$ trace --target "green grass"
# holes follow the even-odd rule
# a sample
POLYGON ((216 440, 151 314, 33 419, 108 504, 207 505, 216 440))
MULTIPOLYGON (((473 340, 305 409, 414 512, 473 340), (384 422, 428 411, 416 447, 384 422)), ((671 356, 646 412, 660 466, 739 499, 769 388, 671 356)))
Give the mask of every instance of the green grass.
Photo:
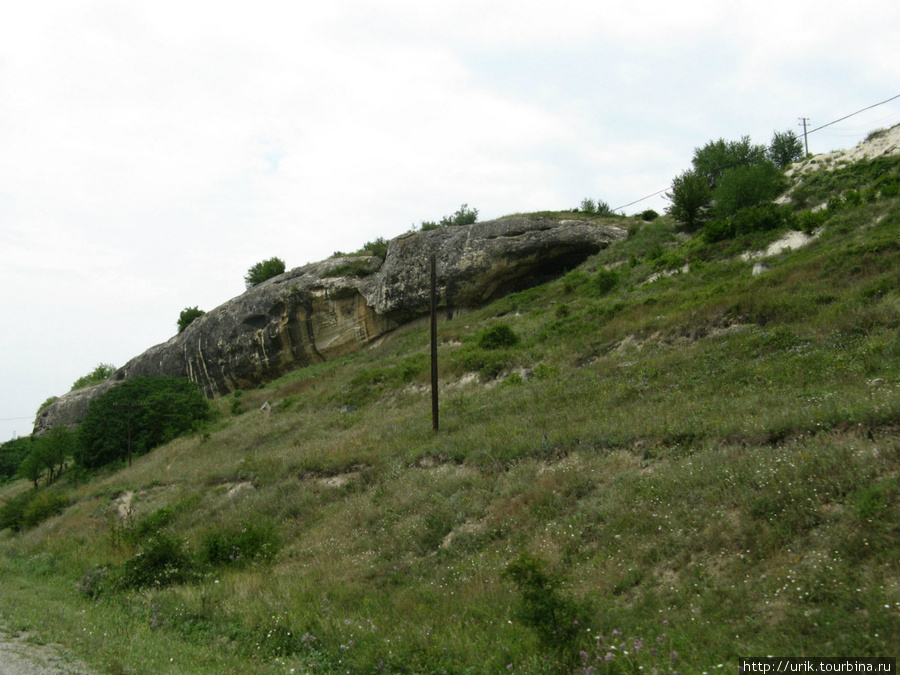
MULTIPOLYGON (((831 213, 813 244, 769 260, 771 270, 757 278, 734 254, 761 244, 752 239, 709 246, 677 234, 666 217, 632 228, 632 234, 555 282, 513 295, 440 324, 441 432, 431 432, 427 329, 408 325, 372 349, 298 371, 237 397, 238 416, 231 396, 213 402, 221 414, 204 432, 177 439, 122 468, 76 484, 62 479, 66 509, 19 533, 0 533, 0 617, 7 625, 64 643, 107 673, 457 673, 652 672, 698 672, 735 667, 738 655, 893 655, 900 646, 900 418, 900 203, 880 197, 831 213), (159 570, 174 558, 183 573, 163 584, 141 556, 160 531, 159 570), (690 272, 657 277, 663 255, 690 261, 690 272), (554 612, 581 618, 556 648, 554 612), (511 328, 518 340, 481 342, 499 326, 511 328), (123 520, 115 513, 129 491, 134 509, 123 520), (506 572, 515 561, 534 576, 506 572)), ((3 500, 31 489, 20 481, 0 488, 3 500)))

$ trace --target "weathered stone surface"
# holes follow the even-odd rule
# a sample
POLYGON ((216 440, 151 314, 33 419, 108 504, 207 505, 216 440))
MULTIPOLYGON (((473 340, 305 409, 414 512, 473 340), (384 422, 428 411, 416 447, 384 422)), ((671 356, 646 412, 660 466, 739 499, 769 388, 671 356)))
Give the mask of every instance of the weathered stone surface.
POLYGON ((377 258, 337 258, 296 268, 255 287, 195 320, 180 334, 147 350, 116 371, 106 383, 64 395, 41 412, 34 427, 37 434, 61 423, 72 425, 83 417, 91 401, 119 381, 136 376, 184 376, 198 382, 207 396, 214 397, 267 382, 295 369, 352 352, 407 321, 428 312, 430 301, 430 254, 436 254, 439 304, 448 309, 476 306, 514 290, 533 286, 567 270, 626 234, 621 229, 570 220, 513 218, 401 235, 390 242, 384 264, 377 258), (368 276, 327 276, 350 261, 378 271, 368 276))

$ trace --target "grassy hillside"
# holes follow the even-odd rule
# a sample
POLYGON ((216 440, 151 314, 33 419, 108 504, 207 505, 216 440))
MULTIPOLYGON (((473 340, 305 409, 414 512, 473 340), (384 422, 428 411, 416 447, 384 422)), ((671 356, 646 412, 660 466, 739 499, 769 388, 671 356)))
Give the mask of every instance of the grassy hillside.
MULTIPOLYGON (((735 668, 738 655, 896 656, 900 647, 900 198, 865 190, 885 173, 844 188, 823 175, 802 191, 804 204, 832 200, 810 245, 767 259, 768 271, 755 277, 740 253, 763 248, 785 232, 757 232, 719 242, 678 233, 670 220, 617 220, 631 235, 558 280, 440 323, 441 432, 431 432, 427 326, 408 325, 368 351, 295 372, 265 387, 216 400, 216 421, 121 468, 54 488, 69 505, 62 513, 18 534, 0 532, 0 622, 68 645, 107 673, 638 673, 704 673, 735 668), (519 343, 498 347, 496 326, 511 328, 519 343)), ((2 500, 32 489, 22 481, 0 488, 2 500)))

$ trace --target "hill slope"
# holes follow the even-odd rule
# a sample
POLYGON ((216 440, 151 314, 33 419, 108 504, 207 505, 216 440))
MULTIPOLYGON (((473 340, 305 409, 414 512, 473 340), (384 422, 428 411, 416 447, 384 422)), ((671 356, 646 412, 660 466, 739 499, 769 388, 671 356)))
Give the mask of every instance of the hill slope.
MULTIPOLYGON (((426 329, 410 324, 370 350, 296 371, 265 387, 217 400, 220 416, 212 425, 108 474, 62 487, 69 505, 61 514, 17 535, 2 534, 0 615, 24 628, 42 628, 110 673, 414 672, 418 673, 693 672, 735 667, 738 655, 895 655, 900 647, 900 335, 900 202, 889 187, 900 169, 896 160, 873 178, 863 164, 832 172, 827 196, 813 179, 804 199, 830 202, 813 242, 767 259, 768 271, 755 277, 739 252, 764 249, 785 232, 758 232, 715 243, 678 233, 666 218, 630 224, 629 235, 561 278, 440 324, 441 432, 431 432, 426 329), (496 345, 497 326, 508 326, 520 342, 496 345)), ((22 483, 4 488, 3 497, 29 489, 22 483)))

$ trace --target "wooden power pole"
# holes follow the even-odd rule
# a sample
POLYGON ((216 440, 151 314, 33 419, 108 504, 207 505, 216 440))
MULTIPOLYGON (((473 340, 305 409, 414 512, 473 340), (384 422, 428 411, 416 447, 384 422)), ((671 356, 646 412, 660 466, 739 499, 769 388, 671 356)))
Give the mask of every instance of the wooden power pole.
POLYGON ((432 411, 433 431, 437 432, 439 428, 438 405, 438 374, 437 351, 437 313, 436 290, 436 257, 433 252, 430 257, 430 311, 431 333, 431 376, 432 398, 432 411))
POLYGON ((809 118, 802 117, 797 119, 799 119, 803 127, 804 143, 805 152, 805 156, 809 155, 807 135, 807 123, 809 122, 809 118))

